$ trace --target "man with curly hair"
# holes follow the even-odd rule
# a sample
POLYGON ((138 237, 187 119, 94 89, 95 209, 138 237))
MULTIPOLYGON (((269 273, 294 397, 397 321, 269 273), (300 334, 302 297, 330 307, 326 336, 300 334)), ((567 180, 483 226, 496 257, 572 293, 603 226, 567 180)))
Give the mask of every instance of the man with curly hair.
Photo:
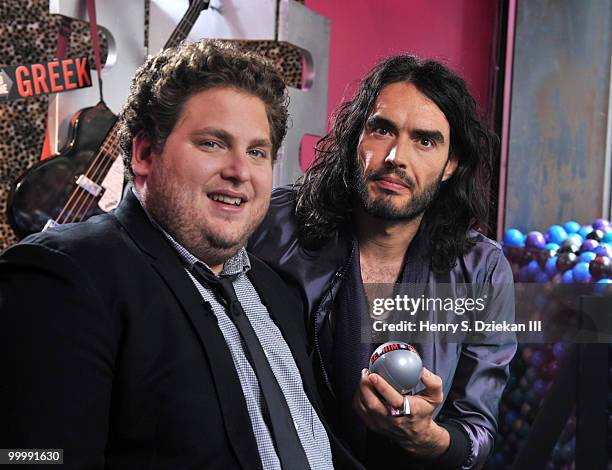
POLYGON ((287 128, 287 90, 279 74, 261 58, 214 41, 203 41, 163 51, 150 59, 136 72, 127 103, 121 112, 121 144, 132 185, 115 212, 91 218, 85 223, 64 225, 31 236, 6 251, 0 259, 0 353, 3 375, 0 390, 0 441, 5 448, 63 449, 65 468, 254 469, 307 469, 352 468, 358 465, 327 431, 319 413, 318 396, 301 323, 302 307, 273 269, 245 251, 244 244, 269 209, 273 164, 287 128))
POLYGON ((464 80, 439 63, 402 55, 383 60, 363 79, 355 96, 337 109, 330 132, 318 142, 315 161, 295 186, 274 191, 269 214, 249 243, 249 249, 274 266, 277 271, 300 288, 309 314, 308 327, 320 386, 331 423, 368 468, 381 468, 386 464, 404 468, 481 468, 493 448, 498 408, 516 346, 513 339, 486 345, 441 340, 433 335, 416 345, 425 365, 416 396, 402 396, 381 377, 365 370, 375 345, 362 341, 361 320, 368 317, 367 285, 444 285, 452 289, 464 283, 478 283, 483 286, 503 286, 489 302, 488 312, 513 313, 512 273, 499 245, 474 229, 483 228, 487 216, 494 137, 481 120, 464 80))

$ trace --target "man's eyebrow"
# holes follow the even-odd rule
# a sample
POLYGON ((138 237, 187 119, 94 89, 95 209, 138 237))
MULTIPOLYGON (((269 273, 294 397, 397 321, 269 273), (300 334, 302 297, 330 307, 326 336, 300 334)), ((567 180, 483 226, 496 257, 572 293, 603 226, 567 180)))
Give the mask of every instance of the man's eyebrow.
POLYGON ((372 115, 367 119, 366 124, 366 128, 369 129, 383 128, 391 131, 396 132, 398 129, 397 125, 392 121, 388 119, 378 115, 372 115))
MULTIPOLYGON (((233 135, 226 131, 222 129, 214 127, 206 127, 199 129, 195 130, 192 134, 195 138, 201 138, 205 136, 212 136, 217 138, 221 140, 226 143, 232 143, 235 139, 233 135)), ((272 144, 269 138, 262 138, 255 138, 250 142, 250 146, 257 147, 272 147, 272 144)))
POLYGON ((256 138, 250 142, 250 146, 255 147, 271 147, 273 146, 271 141, 267 138, 256 138))
POLYGON ((439 131, 435 130, 413 129, 410 134, 413 138, 424 139, 428 139, 433 141, 439 144, 443 144, 445 140, 443 134, 439 131))
POLYGON ((206 127, 195 130, 192 134, 196 138, 202 137, 206 135, 210 135, 219 139, 227 143, 232 142, 234 139, 232 135, 225 130, 213 127, 206 127))

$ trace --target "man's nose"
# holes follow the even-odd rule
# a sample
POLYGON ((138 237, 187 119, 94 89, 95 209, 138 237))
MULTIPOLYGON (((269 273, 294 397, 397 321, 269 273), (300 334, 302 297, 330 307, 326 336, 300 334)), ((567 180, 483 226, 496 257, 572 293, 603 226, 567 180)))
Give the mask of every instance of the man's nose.
POLYGON ((248 157, 245 152, 243 152, 236 150, 232 150, 227 154, 221 174, 222 178, 233 180, 237 182, 244 182, 248 180, 250 176, 250 171, 248 163, 248 157))
POLYGON ((402 138, 398 138, 390 149, 385 159, 385 164, 400 167, 398 168, 406 169, 410 155, 411 147, 410 142, 402 138))

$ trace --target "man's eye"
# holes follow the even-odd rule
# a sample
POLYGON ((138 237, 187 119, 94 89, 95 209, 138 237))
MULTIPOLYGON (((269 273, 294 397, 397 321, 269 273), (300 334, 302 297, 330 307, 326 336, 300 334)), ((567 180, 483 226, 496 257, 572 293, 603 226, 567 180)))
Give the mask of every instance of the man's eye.
POLYGON ((219 145, 217 142, 209 140, 205 140, 207 141, 203 141, 199 144, 203 147, 214 149, 219 147, 219 145))
POLYGON ((253 149, 249 150, 249 152, 250 155, 256 158, 265 158, 267 157, 267 153, 261 150, 257 149, 253 149))
POLYGON ((430 139, 426 138, 421 138, 419 141, 420 145, 424 146, 422 147, 430 148, 434 146, 434 142, 430 139))
POLYGON ((390 134, 390 132, 388 129, 381 127, 379 127, 374 129, 374 133, 378 134, 379 135, 385 136, 390 134))

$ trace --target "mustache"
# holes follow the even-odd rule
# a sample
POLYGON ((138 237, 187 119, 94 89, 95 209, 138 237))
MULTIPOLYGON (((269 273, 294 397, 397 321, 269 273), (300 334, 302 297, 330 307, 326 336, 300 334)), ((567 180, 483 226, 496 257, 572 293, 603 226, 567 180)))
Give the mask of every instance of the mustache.
POLYGON ((403 170, 397 167, 390 167, 372 171, 366 177, 366 181, 375 181, 383 179, 384 177, 392 175, 400 179, 405 186, 409 189, 415 189, 416 184, 412 178, 403 170))

